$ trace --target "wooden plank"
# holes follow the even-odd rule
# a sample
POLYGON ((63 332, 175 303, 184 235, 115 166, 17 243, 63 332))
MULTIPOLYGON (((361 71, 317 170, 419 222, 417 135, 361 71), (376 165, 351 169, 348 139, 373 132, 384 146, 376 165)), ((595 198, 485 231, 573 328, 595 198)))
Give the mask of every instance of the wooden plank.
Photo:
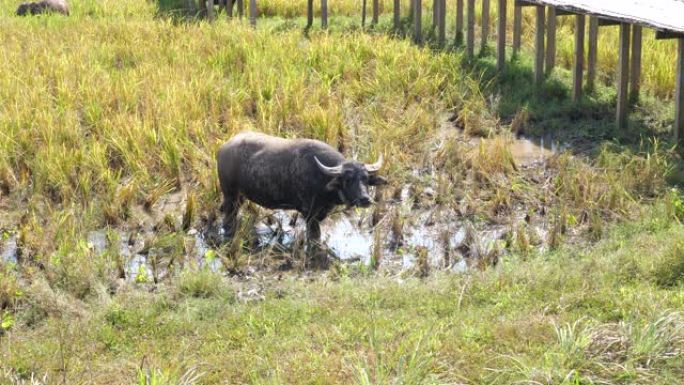
POLYGON ((684 34, 670 31, 662 31, 658 30, 657 32, 656 30, 656 38, 657 40, 668 39, 677 39, 684 38, 684 34))
POLYGON ((466 51, 468 57, 474 57, 474 44, 475 14, 475 0, 468 0, 467 7, 467 34, 466 51))
POLYGON ((438 43, 440 47, 444 46, 445 42, 446 35, 446 0, 438 0, 439 7, 438 28, 438 43))
POLYGON ((498 41, 497 46, 497 70, 502 71, 505 65, 506 37, 506 32, 507 28, 506 24, 507 12, 506 13, 507 0, 498 0, 498 22, 497 37, 498 41))
POLYGON ((535 74, 535 82, 540 85, 544 79, 544 69, 543 71, 545 52, 544 48, 545 26, 545 6, 538 6, 536 9, 535 54, 535 66, 534 70, 535 74))
POLYGON ((632 32, 631 63, 630 67, 631 69, 630 80, 630 100, 633 102, 637 101, 639 97, 640 87, 641 63, 642 53, 642 27, 637 25, 632 25, 632 32))
POLYGON ((401 20, 401 9, 400 11, 401 0, 394 0, 394 4, 393 9, 394 16, 393 20, 394 22, 394 26, 395 30, 400 28, 401 20))
POLYGON ((483 53, 486 49, 488 41, 489 28, 490 12, 490 0, 482 0, 482 19, 481 42, 481 50, 483 53))
POLYGON ((588 61, 587 68, 587 88, 590 92, 594 90, 596 76, 597 56, 598 32, 598 18, 592 15, 589 20, 588 56, 587 61, 588 61))
POLYGON ((414 7, 415 5, 414 13, 415 17, 414 22, 414 40, 416 44, 422 44, 422 0, 414 0, 414 7))
POLYGON ((556 7, 550 6, 547 10, 547 21, 546 52, 546 73, 549 74, 552 72, 555 67, 556 55, 556 7))
POLYGON ((517 57, 519 55, 521 46, 522 20, 522 7, 517 0, 514 4, 513 27, 513 57, 517 57))
POLYGON ((534 2, 522 0, 515 0, 515 5, 521 7, 535 7, 539 6, 539 4, 534 2))
POLYGON ((681 144, 684 140, 684 38, 680 38, 678 41, 678 45, 676 81, 675 102, 675 111, 674 134, 675 140, 681 144))
POLYGON ((321 0, 321 27, 325 30, 328 26, 328 9, 327 0, 321 0))
POLYGON ((623 24, 618 20, 612 19, 608 19, 603 17, 599 17, 598 21, 598 25, 601 27, 602 26, 615 26, 623 24))
POLYGON ((577 15, 578 13, 564 9, 558 8, 556 10, 556 16, 570 16, 577 15))
POLYGON ((373 5, 372 3, 373 9, 372 24, 374 25, 378 24, 379 20, 379 0, 373 0, 373 5))
POLYGON ((629 53, 630 47, 630 26, 627 22, 620 25, 619 47, 618 70, 618 94, 616 119, 617 129, 625 129, 627 125, 628 99, 628 93, 629 71, 630 57, 629 53))
POLYGON ((314 0, 307 0, 307 29, 312 27, 313 26, 314 14, 314 8, 313 4, 314 0))
POLYGON ((684 18, 679 16, 684 15, 684 1, 678 0, 529 0, 528 3, 551 5, 574 12, 604 17, 622 23, 637 24, 657 30, 670 31, 684 33, 684 18))
POLYGON ((576 103, 580 101, 582 93, 584 58, 585 19, 585 15, 576 15, 575 32, 575 51, 574 58, 573 81, 573 101, 576 103))
POLYGON ((456 26, 455 41, 456 45, 460 45, 463 43, 464 9, 464 0, 456 0, 456 26))

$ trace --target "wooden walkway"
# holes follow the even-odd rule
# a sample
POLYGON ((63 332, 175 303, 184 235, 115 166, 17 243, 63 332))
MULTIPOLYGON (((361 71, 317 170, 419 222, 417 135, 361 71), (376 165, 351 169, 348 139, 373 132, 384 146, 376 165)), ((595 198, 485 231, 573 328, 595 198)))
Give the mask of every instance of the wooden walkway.
MULTIPOLYGON (((506 38, 507 8, 513 5, 513 27, 512 46, 513 54, 517 55, 521 47, 522 7, 534 7, 536 16, 534 75, 536 83, 542 83, 547 75, 555 67, 556 47, 556 17, 575 17, 575 49, 573 71, 572 97, 575 102, 579 101, 584 87, 592 90, 596 76, 598 34, 601 27, 618 26, 620 31, 618 68, 616 122, 618 129, 626 128, 628 122, 629 100, 638 96, 640 85, 643 28, 654 29, 657 39, 678 39, 675 102, 675 114, 673 132, 676 140, 684 144, 684 0, 491 0, 497 3, 499 18, 497 24, 497 68, 501 70, 505 68, 507 43, 506 38), (585 53, 585 39, 588 39, 588 49, 585 53), (588 35, 585 29, 588 23, 588 35), (586 78, 584 72, 587 68, 586 78)), ((468 56, 475 56, 475 0, 456 0, 456 41, 461 43, 465 36, 465 49, 468 56)), ((438 44, 443 45, 445 41, 446 0, 433 0, 432 22, 437 31, 438 44)), ((422 43, 422 5, 425 0, 410 0, 410 12, 414 16, 413 38, 416 43, 422 43)), ((483 48, 488 44, 490 0, 481 0, 482 9, 481 44, 483 48)), ((214 4, 227 7, 232 17, 232 2, 237 1, 238 14, 242 15, 243 0, 201 0, 206 2, 209 17, 214 18, 214 4)), ((399 27, 401 20, 401 0, 393 0, 393 19, 395 27, 399 27)), ((321 0, 321 26, 326 29, 328 23, 328 13, 327 0, 321 0)), ((314 18, 314 0, 307 0, 307 27, 312 27, 314 18)), ((257 0, 249 0, 250 23, 256 26, 257 0)), ((379 0, 372 0, 372 24, 379 21, 379 0)), ((365 25, 367 0, 358 0, 363 3, 362 24, 365 25)))

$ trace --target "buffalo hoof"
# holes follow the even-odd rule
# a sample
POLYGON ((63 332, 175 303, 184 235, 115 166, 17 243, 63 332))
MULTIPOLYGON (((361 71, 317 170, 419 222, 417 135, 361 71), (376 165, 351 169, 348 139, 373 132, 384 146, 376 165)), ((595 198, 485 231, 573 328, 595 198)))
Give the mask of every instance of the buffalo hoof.
POLYGON ((316 269, 328 269, 330 265, 330 261, 328 257, 329 253, 327 248, 319 246, 321 245, 316 245, 312 247, 310 246, 307 251, 307 268, 316 269))

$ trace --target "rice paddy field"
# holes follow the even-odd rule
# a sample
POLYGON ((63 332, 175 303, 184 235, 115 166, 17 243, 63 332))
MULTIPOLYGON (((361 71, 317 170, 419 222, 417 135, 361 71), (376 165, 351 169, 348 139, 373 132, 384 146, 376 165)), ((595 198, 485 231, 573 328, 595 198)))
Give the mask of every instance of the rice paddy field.
MULTIPOLYGON (((331 1, 329 29, 306 28, 306 1, 260 0, 257 28, 221 13, 211 23, 189 1, 71 0, 71 15, 14 16, 17 1, 0 0, 0 384, 674 384, 684 382, 684 242, 681 150, 672 140, 675 47, 673 41, 657 41, 645 30, 641 94, 625 131, 614 129, 617 30, 600 29, 598 86, 575 105, 569 99, 573 19, 559 18, 557 68, 539 88, 533 85, 531 60, 533 13, 524 12, 524 52, 497 75, 491 46, 470 60, 454 42, 455 1, 448 0, 447 46, 437 46, 431 26, 431 1, 424 4, 425 45, 412 44, 408 1, 401 1, 404 19, 398 31, 392 27, 392 1, 380 0, 380 23, 361 26, 361 1, 331 1), (221 196, 216 173, 215 151, 232 136, 246 130, 323 140, 350 157, 369 162, 384 154, 383 176, 391 183, 373 192, 376 204, 367 209, 338 209, 322 226, 331 262, 327 269, 311 269, 302 246, 305 227, 292 212, 273 212, 248 203, 242 210, 240 231, 231 241, 219 233, 221 196)), ((496 7, 492 5, 491 30, 495 31, 496 7)))

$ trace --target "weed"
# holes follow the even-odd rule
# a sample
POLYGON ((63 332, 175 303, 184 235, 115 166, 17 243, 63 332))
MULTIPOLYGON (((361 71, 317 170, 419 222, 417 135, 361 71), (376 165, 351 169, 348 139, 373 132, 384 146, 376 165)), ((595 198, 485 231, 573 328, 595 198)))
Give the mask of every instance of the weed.
POLYGON ((655 284, 664 287, 671 287, 676 286, 684 282, 684 244, 678 243, 670 246, 656 259, 651 260, 651 265, 650 272, 655 284))
POLYGON ((178 286, 181 293, 192 297, 201 298, 217 297, 228 298, 235 297, 231 290, 225 287, 220 275, 214 273, 207 269, 203 269, 195 272, 191 271, 186 271, 181 274, 178 282, 178 286))

